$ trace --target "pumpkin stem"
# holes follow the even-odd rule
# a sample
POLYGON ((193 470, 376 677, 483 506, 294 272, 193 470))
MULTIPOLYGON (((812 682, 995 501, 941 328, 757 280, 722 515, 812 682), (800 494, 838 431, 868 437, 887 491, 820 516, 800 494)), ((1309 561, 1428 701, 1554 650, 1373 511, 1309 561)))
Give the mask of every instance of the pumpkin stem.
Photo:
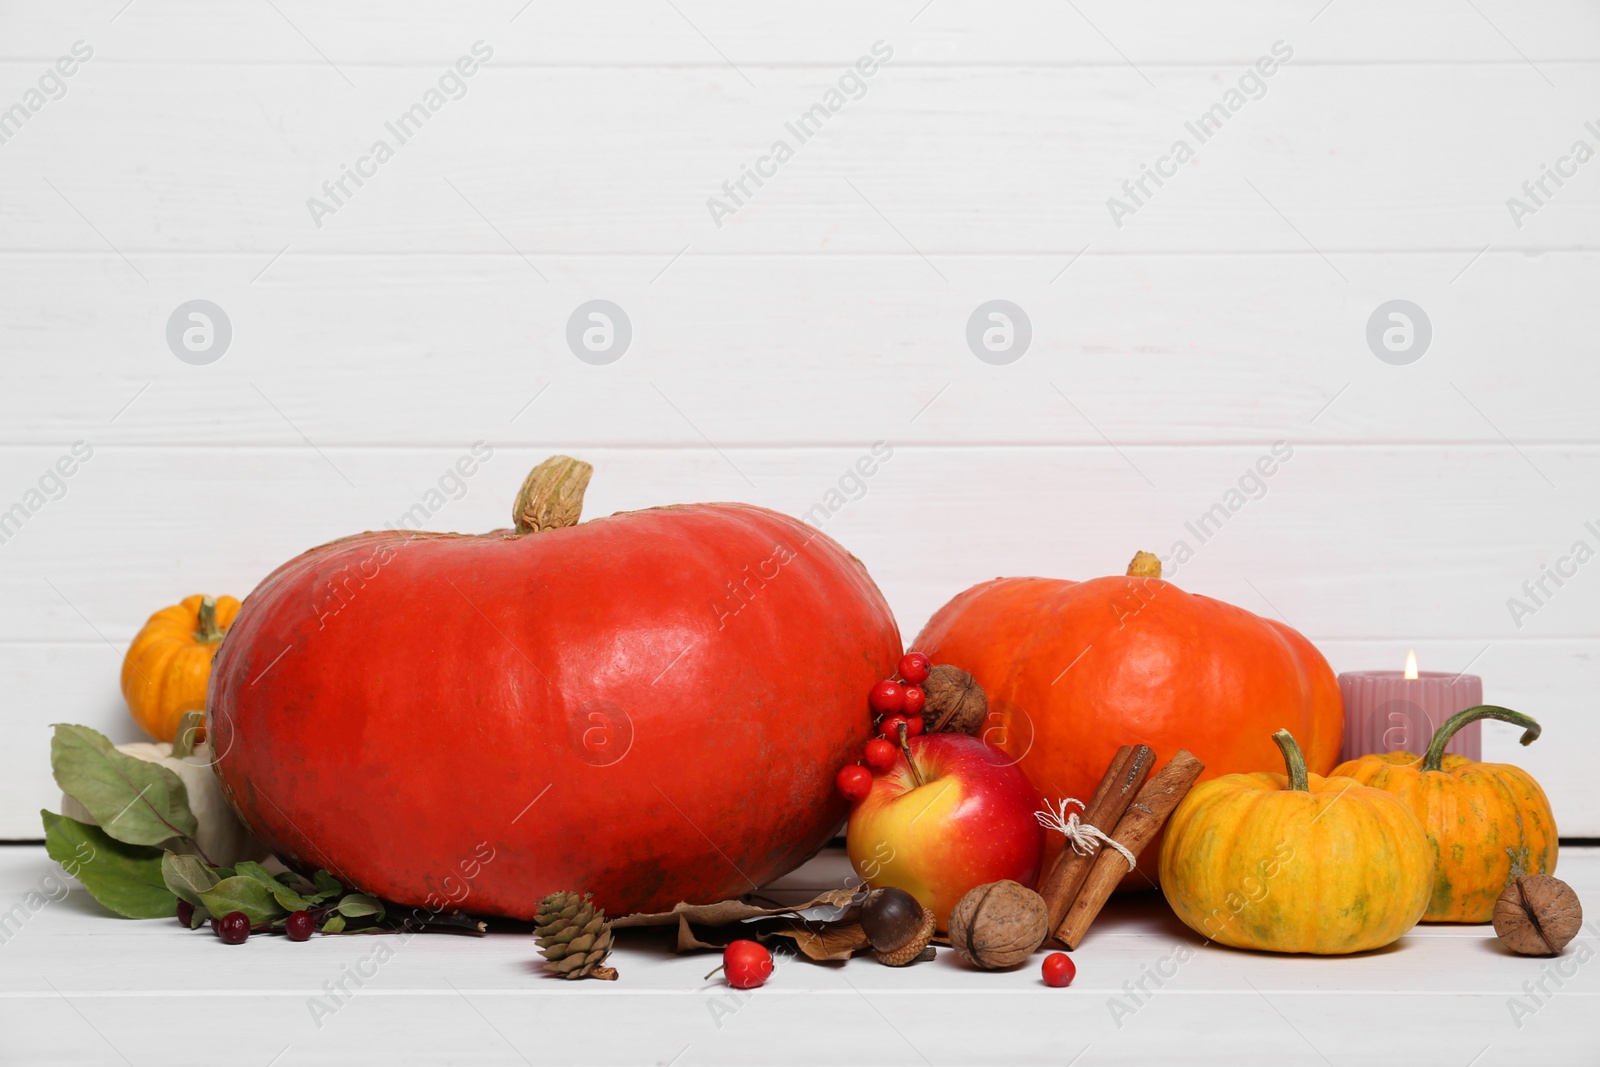
POLYGON ((203 595, 198 611, 198 621, 195 636, 196 640, 202 643, 218 643, 224 635, 217 622, 216 615, 217 602, 213 596, 203 595))
POLYGON ((204 742, 204 712, 199 710, 191 710, 184 713, 180 719, 173 743, 172 758, 182 760, 188 759, 192 755, 195 745, 204 742))
POLYGON ((1283 756, 1287 771, 1290 790, 1309 791, 1309 780, 1307 768, 1302 751, 1287 729, 1280 729, 1272 735, 1274 741, 1278 746, 1283 756))
POLYGON ((1421 769, 1425 771, 1437 771, 1441 769, 1445 749, 1455 733, 1471 722, 1490 718, 1514 724, 1525 729, 1520 741, 1525 747, 1540 736, 1542 728, 1538 722, 1526 715, 1500 706, 1480 705, 1463 710, 1445 721, 1435 733, 1424 757, 1421 769))
POLYGON ((516 531, 519 535, 573 526, 578 523, 582 511, 583 496, 593 472, 592 464, 557 454, 545 460, 530 471, 515 500, 513 514, 516 531))
POLYGON ((1129 564, 1126 571, 1126 576, 1156 578, 1161 578, 1161 563, 1158 557, 1151 553, 1144 551, 1138 551, 1129 564))

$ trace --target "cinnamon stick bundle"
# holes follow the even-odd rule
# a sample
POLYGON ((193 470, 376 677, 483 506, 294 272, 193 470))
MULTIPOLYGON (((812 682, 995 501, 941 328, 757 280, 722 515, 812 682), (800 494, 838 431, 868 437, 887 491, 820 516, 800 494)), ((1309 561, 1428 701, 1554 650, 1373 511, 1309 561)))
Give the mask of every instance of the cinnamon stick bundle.
MULTIPOLYGON (((1119 748, 1096 791, 1080 817, 1080 823, 1111 833, 1133 800, 1136 792, 1151 768, 1154 752, 1143 744, 1119 748)), ((1039 891, 1049 909, 1049 929, 1058 929, 1089 874, 1099 849, 1088 855, 1078 853, 1069 842, 1041 883, 1039 891)), ((1121 861, 1121 857, 1113 851, 1112 855, 1121 861)))
MULTIPOLYGON (((1204 764, 1186 750, 1180 750, 1166 766, 1148 780, 1116 824, 1112 837, 1136 857, 1162 827, 1168 817, 1204 769, 1204 764)), ((1055 926, 1055 937, 1070 949, 1076 948, 1116 887, 1129 870, 1125 856, 1108 846, 1099 851, 1064 920, 1055 926)))

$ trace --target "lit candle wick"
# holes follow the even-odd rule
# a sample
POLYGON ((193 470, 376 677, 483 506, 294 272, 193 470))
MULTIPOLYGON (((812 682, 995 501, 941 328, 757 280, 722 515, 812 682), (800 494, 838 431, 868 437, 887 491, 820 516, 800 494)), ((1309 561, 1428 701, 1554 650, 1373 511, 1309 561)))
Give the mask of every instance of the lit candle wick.
POLYGON ((1417 660, 1414 649, 1408 650, 1408 654, 1404 670, 1404 677, 1408 680, 1416 680, 1419 676, 1417 660))

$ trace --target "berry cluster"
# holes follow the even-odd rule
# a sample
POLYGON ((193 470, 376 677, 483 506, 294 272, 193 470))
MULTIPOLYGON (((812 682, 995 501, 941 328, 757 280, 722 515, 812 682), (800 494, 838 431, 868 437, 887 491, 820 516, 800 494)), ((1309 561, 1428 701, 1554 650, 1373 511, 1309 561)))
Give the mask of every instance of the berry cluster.
POLYGON ((920 735, 924 727, 923 711, 927 696, 922 686, 933 668, 927 656, 912 651, 901 658, 896 677, 880 681, 873 686, 868 695, 868 704, 873 713, 877 735, 866 744, 861 763, 850 764, 839 771, 836 780, 837 790, 853 803, 863 800, 870 791, 874 772, 889 769, 900 757, 899 749, 906 739, 920 735))

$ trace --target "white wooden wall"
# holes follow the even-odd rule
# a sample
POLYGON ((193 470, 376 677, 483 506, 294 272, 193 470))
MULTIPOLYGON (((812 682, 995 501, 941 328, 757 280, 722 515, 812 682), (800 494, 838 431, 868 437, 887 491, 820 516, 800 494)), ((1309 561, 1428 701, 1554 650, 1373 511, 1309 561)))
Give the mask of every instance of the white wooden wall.
POLYGON ((1534 615, 1515 621, 1505 603, 1581 540, 1600 550, 1600 378, 1593 297, 1600 275, 1600 161, 1587 162, 1519 226, 1505 203, 1581 140, 1600 145, 1600 7, 1577 1, 1153 3, 1040 0, 476 2, 472 4, 37 0, 0 6, 0 110, 18 102, 80 40, 94 55, 0 147, 0 510, 11 507, 80 439, 94 453, 0 550, 0 837, 38 837, 37 808, 51 803, 47 723, 80 720, 132 739, 116 686, 120 652, 149 612, 193 591, 244 593, 274 565, 314 543, 397 520, 477 440, 495 455, 432 520, 441 529, 502 526, 525 468, 556 449, 594 461, 589 515, 681 500, 744 499, 801 514, 879 439, 894 455, 825 526, 872 569, 910 638, 950 594, 999 573, 1086 576, 1118 571, 1136 548, 1197 547, 1179 584, 1287 619, 1321 645, 1336 669, 1395 667, 1413 645, 1427 668, 1483 674, 1488 698, 1540 716, 1546 740, 1518 752, 1511 729, 1488 726, 1485 754, 1524 763, 1550 791, 1564 835, 1599 835, 1600 562, 1587 562, 1534 615), (1105 204, 1281 40, 1294 56, 1120 229, 1105 204), (881 40, 894 57, 731 218, 715 226, 706 204, 881 40), (320 228, 306 206, 479 40, 493 57, 320 228), (572 309, 596 297, 619 303, 633 322, 632 347, 610 366, 580 362, 563 339, 572 309), (234 333, 224 358, 200 367, 176 359, 164 336, 173 309, 199 297, 223 307, 234 333), (967 316, 996 297, 1026 309, 1034 342, 1016 363, 994 367, 967 350, 967 316), (1400 297, 1426 309, 1434 340, 1418 363, 1381 363, 1364 339, 1372 310, 1400 297), (1203 546, 1184 530, 1279 439, 1294 451, 1268 485, 1203 546))

